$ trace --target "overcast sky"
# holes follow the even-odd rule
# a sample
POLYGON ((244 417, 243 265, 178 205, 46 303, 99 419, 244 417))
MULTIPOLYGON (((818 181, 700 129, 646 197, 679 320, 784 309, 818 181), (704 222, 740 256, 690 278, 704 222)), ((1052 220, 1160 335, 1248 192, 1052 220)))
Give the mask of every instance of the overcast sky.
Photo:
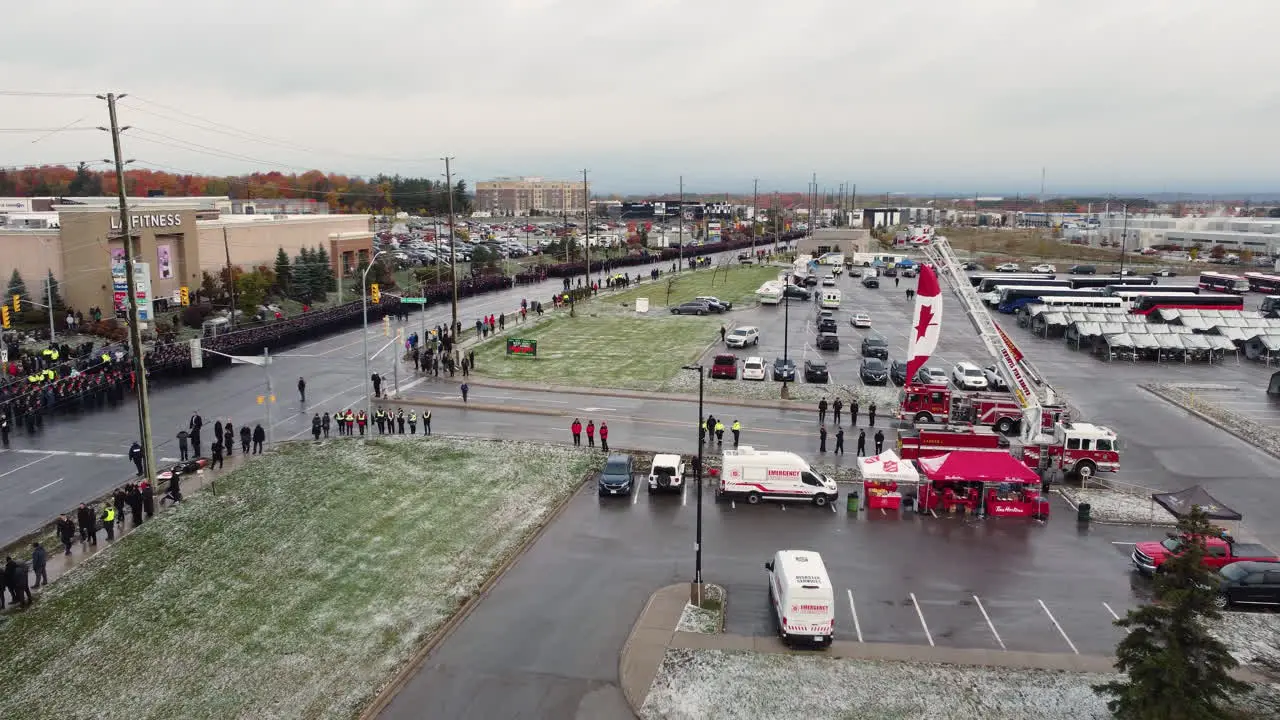
MULTIPOLYGON (((962 0, 790 0, 553 0, 218 2, 115 0, 109 3, 10 3, 0 53, 0 90, 129 92, 120 109, 128 158, 203 173, 318 169, 350 173, 443 173, 439 156, 456 155, 455 171, 470 182, 510 174, 572 179, 589 167, 594 192, 674 192, 680 174, 691 192, 748 192, 758 176, 761 191, 804 190, 812 172, 823 187, 856 182, 862 192, 1038 193, 1044 167, 1048 192, 1213 192, 1278 190, 1280 91, 1273 78, 1280 65, 1280 3, 1273 0, 962 0)), ((109 138, 94 130, 46 135, 0 133, 0 166, 110 158, 109 138)), ((0 96, 0 127, 35 128, 107 124, 104 103, 92 99, 0 96)))

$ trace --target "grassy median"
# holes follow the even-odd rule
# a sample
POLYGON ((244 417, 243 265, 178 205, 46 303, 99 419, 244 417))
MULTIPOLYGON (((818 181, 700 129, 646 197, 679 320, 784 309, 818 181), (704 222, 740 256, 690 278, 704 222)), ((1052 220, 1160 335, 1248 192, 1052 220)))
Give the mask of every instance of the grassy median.
POLYGON ((674 276, 666 274, 656 282, 650 283, 613 295, 598 301, 613 306, 624 305, 634 310, 636 298, 648 298, 651 307, 666 308, 690 301, 699 296, 712 296, 735 304, 753 300, 756 291, 765 281, 777 279, 779 273, 783 268, 775 266, 742 265, 733 263, 723 266, 684 272, 674 276))
POLYGON ((31 609, 11 615, 0 627, 0 716, 42 718, 345 718, 354 717, 391 675, 543 522, 553 507, 577 487, 600 457, 535 444, 449 439, 399 439, 365 442, 350 440, 288 446, 237 471, 172 512, 162 514, 51 586, 31 609))

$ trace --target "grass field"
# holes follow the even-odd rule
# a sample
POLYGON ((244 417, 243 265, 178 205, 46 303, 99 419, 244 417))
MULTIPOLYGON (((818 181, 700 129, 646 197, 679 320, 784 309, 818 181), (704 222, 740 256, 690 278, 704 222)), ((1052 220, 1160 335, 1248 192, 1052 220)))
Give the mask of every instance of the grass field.
MULTIPOLYGON (((1008 229, 957 227, 948 227, 943 232, 956 250, 983 256, 978 260, 989 268, 1004 262, 1046 261, 1059 263, 1058 271, 1066 271, 1061 263, 1086 263, 1099 265, 1101 270, 1110 270, 1112 265, 1119 265, 1120 249, 1074 245, 1053 239, 1047 231, 1032 229, 1008 229)), ((1125 255, 1125 266, 1159 266, 1180 265, 1164 260, 1142 256, 1131 249, 1125 255)))
POLYGON ((505 356, 505 343, 501 340, 480 345, 476 351, 478 375, 505 380, 542 382, 547 384, 652 389, 679 373, 682 365, 694 361, 708 344, 717 339, 721 321, 714 316, 674 316, 661 309, 651 311, 648 317, 627 317, 611 314, 591 317, 588 304, 579 306, 576 317, 555 317, 527 330, 509 330, 508 336, 538 340, 537 358, 505 356))
POLYGON ((171 512, 159 516, 51 586, 31 609, 9 616, 0 628, 0 715, 7 718, 353 718, 421 642, 453 613, 579 483, 600 458, 565 449, 521 443, 434 438, 362 442, 350 440, 288 446, 240 470, 171 512))
POLYGON ((755 292, 765 281, 777 279, 780 267, 730 264, 723 267, 681 273, 677 276, 660 278, 656 283, 652 283, 611 296, 605 302, 611 305, 623 305, 634 308, 636 298, 648 297, 651 307, 668 307, 690 301, 699 296, 713 296, 736 304, 753 299, 755 292))

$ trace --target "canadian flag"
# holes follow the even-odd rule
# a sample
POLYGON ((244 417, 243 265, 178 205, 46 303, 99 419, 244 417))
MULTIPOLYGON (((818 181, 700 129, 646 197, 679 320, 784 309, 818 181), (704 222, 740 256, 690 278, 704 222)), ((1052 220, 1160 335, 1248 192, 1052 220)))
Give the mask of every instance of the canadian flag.
POLYGON ((913 384, 917 374, 927 361, 936 347, 940 330, 942 302, 936 273, 931 266, 923 265, 920 269, 912 327, 908 352, 908 359, 906 376, 908 385, 913 384))

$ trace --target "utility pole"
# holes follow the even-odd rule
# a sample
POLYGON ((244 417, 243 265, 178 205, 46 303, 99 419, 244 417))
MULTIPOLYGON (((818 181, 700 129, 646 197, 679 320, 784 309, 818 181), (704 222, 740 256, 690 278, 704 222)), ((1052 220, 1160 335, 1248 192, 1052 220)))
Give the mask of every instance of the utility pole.
MULTIPOLYGON (((229 318, 231 327, 234 330, 236 324, 235 315, 237 307, 235 292, 235 280, 230 258, 227 226, 223 225, 223 229, 224 248, 226 260, 227 274, 231 305, 229 318)), ((339 302, 341 302, 340 281, 339 277, 339 302)))
POLYGON ((753 180, 753 204, 752 227, 752 256, 755 257, 757 239, 758 207, 758 177, 753 180))
POLYGON ((813 237, 816 227, 816 221, 815 208, 817 193, 816 172, 812 173, 810 210, 810 214, 808 226, 809 236, 813 237))
POLYGON ((150 414, 147 379, 138 316, 136 279, 134 273, 134 256, 133 237, 129 221, 123 159, 120 138, 121 129, 117 122, 116 101, 125 95, 117 96, 113 93, 97 97, 106 101, 108 106, 114 161, 128 296, 128 330, 137 390, 140 440, 143 449, 146 477, 149 482, 154 482, 155 466, 155 455, 150 424, 150 414))
POLYGON ((457 331, 458 325, 458 285, 455 248, 456 244, 454 213, 454 190, 451 179, 451 160, 455 159, 452 155, 441 158, 445 163, 446 169, 446 189, 448 196, 448 205, 449 217, 448 222, 450 233, 450 261, 452 292, 452 324, 450 330, 451 335, 457 331))
POLYGON ((583 168, 584 214, 584 223, 585 233, 584 237, 585 269, 585 279, 586 285, 589 290, 591 284, 590 267, 590 259, 589 242, 591 226, 590 225, 590 204, 587 179, 588 170, 583 168))
POLYGON ((683 225, 684 221, 683 204, 683 176, 681 175, 679 179, 678 235, 678 263, 677 272, 683 271, 684 267, 683 260, 683 225))

